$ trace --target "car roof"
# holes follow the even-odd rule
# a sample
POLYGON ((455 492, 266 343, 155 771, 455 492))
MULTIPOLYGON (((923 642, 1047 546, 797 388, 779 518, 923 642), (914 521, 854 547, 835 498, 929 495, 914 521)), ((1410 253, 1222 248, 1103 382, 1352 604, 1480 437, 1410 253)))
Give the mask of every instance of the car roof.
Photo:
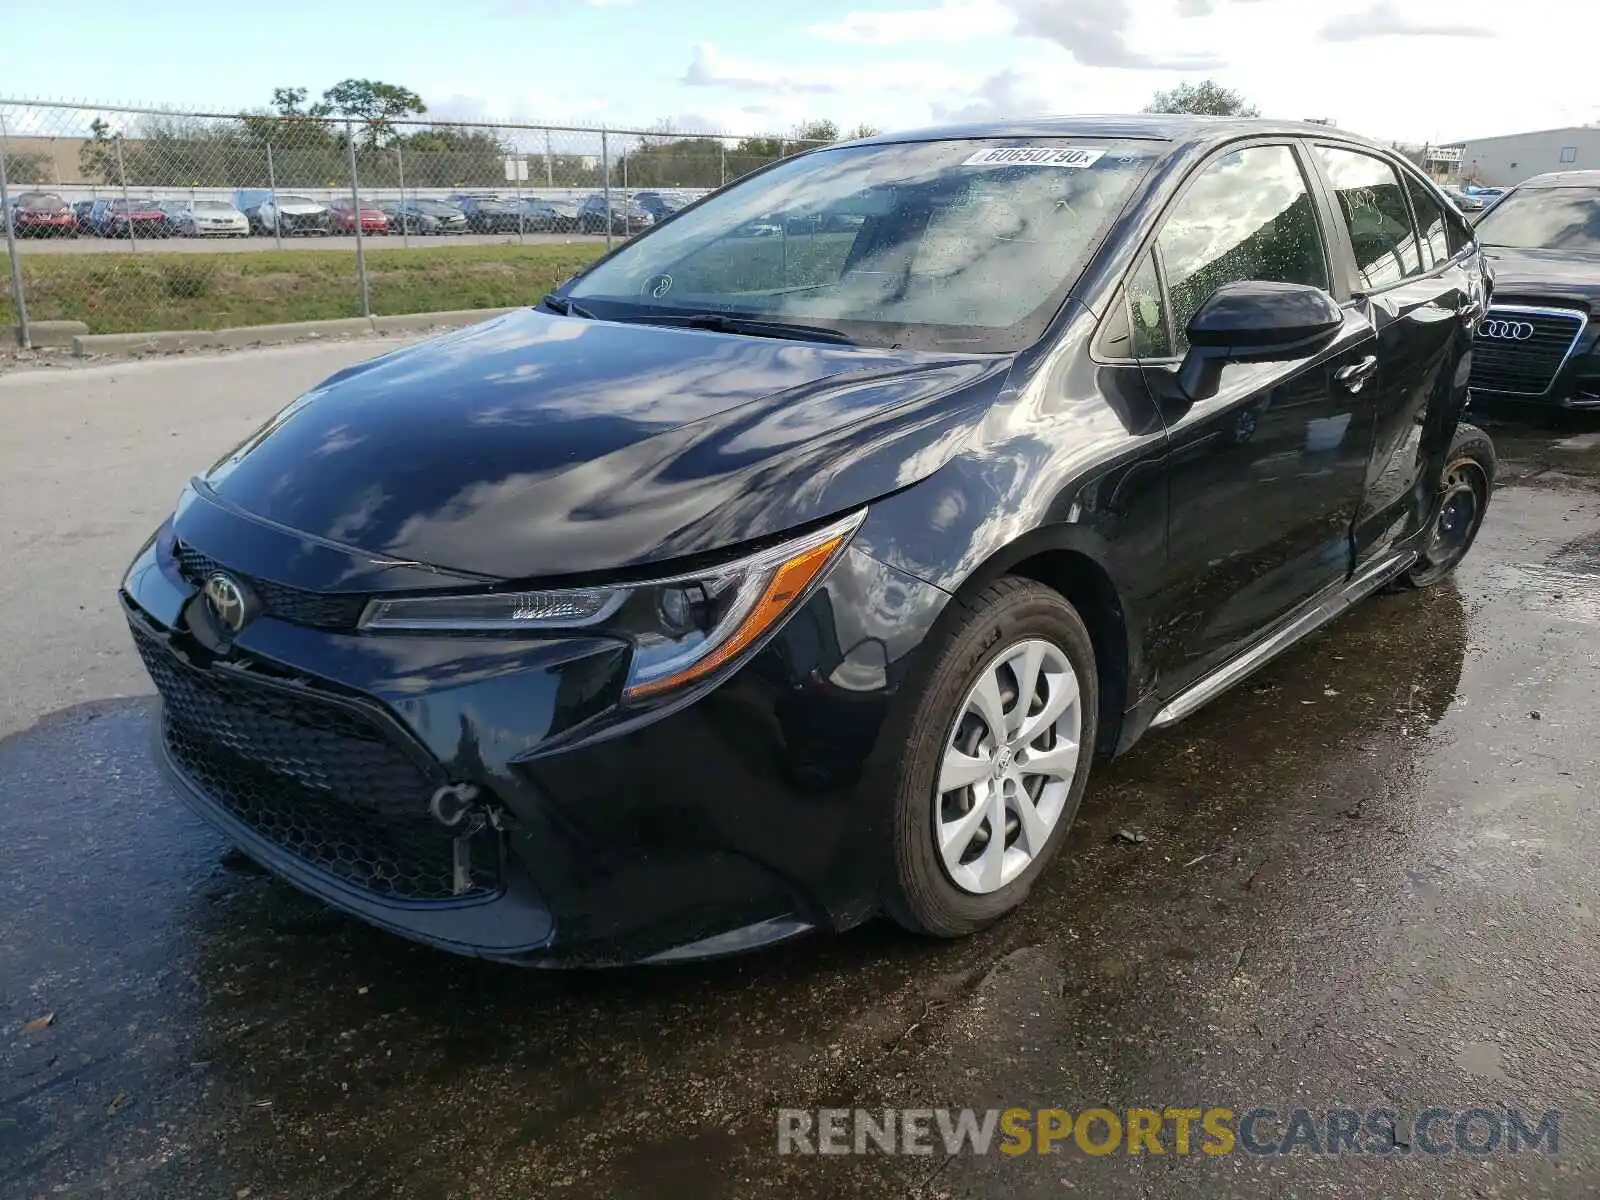
POLYGON ((1569 187, 1579 187, 1600 188, 1600 170, 1576 170, 1543 174, 1530 178, 1519 185, 1519 189, 1535 189, 1569 187))
POLYGON ((1328 125, 1257 118, 1215 117, 1186 114, 1136 114, 1124 115, 1043 116, 940 126, 879 135, 849 144, 857 145, 886 144, 942 140, 1046 137, 1085 137, 1164 141, 1172 144, 1174 149, 1195 145, 1207 145, 1252 136, 1307 136, 1354 143, 1375 149, 1385 149, 1379 144, 1328 125))

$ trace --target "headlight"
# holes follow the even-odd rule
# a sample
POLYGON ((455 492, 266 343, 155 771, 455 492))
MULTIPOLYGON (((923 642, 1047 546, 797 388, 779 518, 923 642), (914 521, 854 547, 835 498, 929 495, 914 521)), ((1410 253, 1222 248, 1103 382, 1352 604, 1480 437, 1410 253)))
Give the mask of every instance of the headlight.
POLYGON ((820 530, 734 562, 694 573, 620 586, 374 600, 362 617, 361 629, 372 631, 486 632, 592 630, 629 639, 635 646, 623 698, 631 700, 648 698, 710 674, 758 641, 812 592, 842 552, 866 515, 864 509, 820 530))

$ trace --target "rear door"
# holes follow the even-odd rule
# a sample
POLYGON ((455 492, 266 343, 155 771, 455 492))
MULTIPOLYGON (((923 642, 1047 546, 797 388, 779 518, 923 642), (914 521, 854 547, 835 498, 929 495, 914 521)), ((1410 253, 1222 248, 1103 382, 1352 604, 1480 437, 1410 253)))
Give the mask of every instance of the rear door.
POLYGON ((1463 361, 1470 344, 1469 277, 1459 235, 1432 189, 1403 166, 1364 149, 1332 142, 1315 144, 1313 157, 1338 217, 1335 233, 1345 271, 1351 272, 1352 307, 1372 323, 1378 334, 1378 373, 1361 395, 1369 410, 1372 438, 1361 502, 1351 531, 1357 568, 1420 528, 1429 515, 1433 490, 1423 468, 1429 449, 1429 418, 1451 413, 1464 386, 1463 361))

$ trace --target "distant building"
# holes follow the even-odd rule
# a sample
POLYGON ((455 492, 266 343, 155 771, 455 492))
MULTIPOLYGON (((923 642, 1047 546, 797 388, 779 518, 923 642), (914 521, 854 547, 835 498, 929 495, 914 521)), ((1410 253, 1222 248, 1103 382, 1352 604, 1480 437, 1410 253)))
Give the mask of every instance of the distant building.
POLYGON ((1512 186, 1536 175, 1563 170, 1600 169, 1600 124, 1548 130, 1490 138, 1468 140, 1438 148, 1442 150, 1460 150, 1459 166, 1454 177, 1461 182, 1490 187, 1512 186))

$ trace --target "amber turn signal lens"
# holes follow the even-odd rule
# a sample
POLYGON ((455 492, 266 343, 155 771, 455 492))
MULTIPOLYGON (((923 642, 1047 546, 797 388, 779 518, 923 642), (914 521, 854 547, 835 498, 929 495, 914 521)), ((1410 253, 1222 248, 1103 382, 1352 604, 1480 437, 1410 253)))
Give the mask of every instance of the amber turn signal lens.
POLYGON ((678 673, 634 686, 625 693, 626 699, 635 700, 671 690, 714 671, 746 648, 774 624, 809 587, 827 565, 847 536, 842 534, 802 551, 778 566, 772 573, 761 595, 735 630, 715 651, 678 673))

